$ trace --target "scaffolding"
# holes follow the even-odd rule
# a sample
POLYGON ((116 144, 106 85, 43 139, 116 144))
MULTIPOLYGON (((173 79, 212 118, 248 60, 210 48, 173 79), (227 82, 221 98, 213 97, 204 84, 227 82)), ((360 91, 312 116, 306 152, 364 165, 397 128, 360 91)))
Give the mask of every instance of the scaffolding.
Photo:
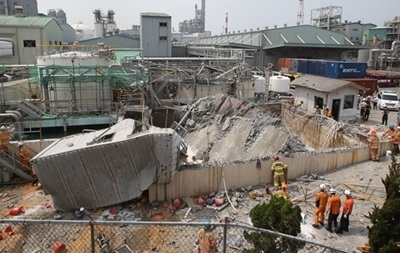
POLYGON ((311 25, 323 29, 336 32, 342 32, 342 7, 336 6, 327 6, 329 7, 324 7, 311 10, 311 25))

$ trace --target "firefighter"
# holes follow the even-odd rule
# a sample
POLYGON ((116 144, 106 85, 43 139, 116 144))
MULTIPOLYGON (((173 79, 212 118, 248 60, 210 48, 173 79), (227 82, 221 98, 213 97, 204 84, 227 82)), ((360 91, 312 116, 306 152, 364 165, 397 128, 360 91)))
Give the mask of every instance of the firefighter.
POLYGON ((394 155, 398 155, 399 153, 400 136, 400 126, 397 126, 396 129, 396 131, 393 137, 393 138, 390 139, 390 142, 392 142, 394 147, 393 148, 393 153, 394 155))
POLYGON ((1 126, 0 129, 0 139, 2 148, 5 153, 8 153, 9 138, 10 134, 12 134, 14 131, 14 129, 13 129, 9 131, 7 130, 6 126, 1 126))
POLYGON ((328 199, 328 194, 325 190, 326 188, 325 184, 320 184, 319 189, 320 187, 320 190, 318 194, 316 196, 315 206, 314 217, 314 223, 312 226, 315 228, 319 228, 319 225, 324 226, 325 212, 328 199))
POLYGON ((339 196, 336 196, 336 191, 333 187, 332 189, 331 187, 330 192, 331 195, 328 201, 328 207, 326 211, 326 214, 328 214, 328 223, 327 230, 330 232, 332 232, 332 222, 336 231, 338 227, 337 224, 337 217, 339 216, 341 204, 341 201, 339 196))
POLYGON ((386 135, 388 139, 393 138, 394 135, 396 131, 395 129, 395 125, 393 124, 391 124, 387 130, 382 134, 382 137, 386 137, 386 135))
POLYGON ((217 252, 217 243, 211 228, 211 220, 206 218, 204 227, 199 230, 197 234, 197 241, 199 245, 199 252, 202 253, 213 253, 217 252))
POLYGON ((19 142, 18 145, 19 151, 19 155, 21 159, 21 161, 23 165, 23 169, 26 170, 31 170, 30 165, 30 161, 29 163, 31 156, 30 158, 30 154, 26 147, 24 146, 23 142, 19 142))
POLYGON ((315 107, 315 114, 321 115, 319 114, 321 114, 321 110, 317 104, 315 107))
POLYGON ((343 233, 343 231, 349 232, 348 226, 349 228, 349 217, 351 214, 353 209, 354 201, 352 197, 351 192, 350 190, 345 190, 344 193, 346 197, 346 199, 343 207, 342 216, 340 222, 340 226, 338 230, 335 232, 339 233, 343 233))
POLYGON ((274 185, 274 189, 277 190, 280 188, 281 184, 286 184, 285 177, 285 170, 287 170, 289 166, 279 160, 279 156, 278 155, 274 155, 274 158, 273 156, 275 162, 272 164, 271 169, 273 173, 274 185))
POLYGON ((379 156, 378 152, 379 144, 379 138, 378 138, 375 130, 373 128, 370 132, 370 137, 369 135, 368 140, 370 148, 370 159, 373 161, 379 162, 379 156))
POLYGON ((290 198, 287 192, 287 188, 288 188, 287 184, 282 184, 282 188, 281 186, 282 189, 275 192, 275 195, 282 197, 286 200, 290 200, 288 199, 290 198))

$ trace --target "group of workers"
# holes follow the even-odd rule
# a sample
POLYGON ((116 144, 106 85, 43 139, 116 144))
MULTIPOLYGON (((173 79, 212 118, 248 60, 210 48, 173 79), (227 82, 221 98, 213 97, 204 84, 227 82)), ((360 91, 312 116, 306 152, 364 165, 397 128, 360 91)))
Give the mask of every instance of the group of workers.
POLYGON ((342 211, 342 215, 340 219, 340 227, 337 220, 340 214, 341 205, 341 201, 340 197, 336 195, 336 191, 333 187, 329 190, 330 194, 330 197, 326 191, 325 192, 326 186, 325 184, 319 184, 320 191, 316 196, 315 205, 314 218, 314 222, 312 226, 315 228, 320 228, 320 225, 324 226, 325 215, 328 215, 328 223, 326 229, 330 232, 342 233, 349 230, 349 217, 352 213, 354 202, 350 190, 345 190, 344 193, 346 197, 343 207, 342 211), (334 226, 334 230, 332 230, 332 225, 334 226))
MULTIPOLYGON (((18 142, 17 146, 18 146, 18 154, 21 160, 21 162, 23 166, 23 171, 27 171, 31 170, 30 163, 30 158, 31 158, 29 150, 24 146, 23 142, 18 142)), ((4 155, 10 154, 9 153, 10 135, 14 133, 14 129, 10 130, 8 130, 6 126, 1 126, 0 129, 0 140, 2 148, 4 155)))
POLYGON ((321 109, 317 104, 315 107, 315 114, 322 114, 327 117, 332 118, 333 116, 332 117, 332 112, 333 111, 329 110, 329 108, 325 107, 325 108, 322 112, 321 109))

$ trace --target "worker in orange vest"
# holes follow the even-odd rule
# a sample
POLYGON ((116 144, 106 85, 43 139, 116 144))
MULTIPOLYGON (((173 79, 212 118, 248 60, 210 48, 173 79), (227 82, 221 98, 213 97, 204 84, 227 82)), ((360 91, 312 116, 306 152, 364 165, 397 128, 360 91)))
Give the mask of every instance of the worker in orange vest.
POLYGON ((330 108, 325 108, 325 116, 326 116, 330 118, 332 118, 332 112, 328 109, 330 108))
POLYGON ((337 217, 339 216, 341 205, 341 201, 339 196, 336 196, 336 191, 333 187, 332 189, 331 187, 330 192, 331 195, 328 201, 328 209, 326 210, 326 214, 328 214, 328 223, 327 230, 330 232, 332 232, 332 222, 336 231, 338 227, 337 222, 337 217))
POLYGON ((9 137, 14 131, 14 129, 13 129, 9 131, 7 129, 5 126, 1 126, 0 129, 0 139, 3 151, 6 153, 8 153, 9 137))
POLYGON ((396 131, 392 138, 391 137, 390 142, 392 142, 394 147, 393 148, 393 153, 394 155, 398 155, 399 153, 400 136, 400 126, 397 126, 396 129, 396 131))
POLYGON ((370 159, 373 161, 379 162, 379 156, 378 152, 379 144, 379 138, 378 138, 375 130, 373 128, 370 132, 370 137, 369 135, 368 140, 370 147, 370 159))
POLYGON ((211 220, 206 218, 204 227, 198 231, 197 236, 197 240, 199 244, 199 252, 202 253, 215 253, 217 250, 217 243, 211 228, 211 220))
POLYGON ((315 206, 314 215, 314 223, 312 226, 315 228, 319 228, 319 225, 324 226, 325 212, 329 196, 327 192, 325 191, 326 187, 325 184, 320 184, 319 189, 320 187, 320 190, 318 194, 316 196, 315 206))
POLYGON ((341 233, 344 231, 348 232, 349 222, 349 217, 351 214, 353 209, 354 201, 352 197, 351 192, 350 190, 345 190, 344 193, 346 197, 346 199, 343 207, 342 216, 340 222, 340 226, 338 230, 335 232, 340 233, 341 233))
POLYGON ((22 142, 19 142, 18 145, 19 151, 19 155, 21 159, 21 161, 24 167, 22 168, 25 170, 31 170, 30 166, 30 162, 29 162, 31 157, 29 152, 22 142))

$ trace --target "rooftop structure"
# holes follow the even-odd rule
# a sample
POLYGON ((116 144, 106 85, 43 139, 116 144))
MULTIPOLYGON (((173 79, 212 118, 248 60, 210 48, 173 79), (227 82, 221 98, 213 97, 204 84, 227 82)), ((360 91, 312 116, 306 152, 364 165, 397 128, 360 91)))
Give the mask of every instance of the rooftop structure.
POLYGON ((197 9, 197 3, 195 6, 195 19, 185 20, 184 21, 179 23, 179 32, 186 33, 204 33, 205 31, 205 0, 202 0, 201 5, 201 9, 197 9))
POLYGON ((324 7, 311 10, 311 25, 324 29, 337 32, 341 32, 342 7, 336 6, 327 6, 329 7, 324 7))

